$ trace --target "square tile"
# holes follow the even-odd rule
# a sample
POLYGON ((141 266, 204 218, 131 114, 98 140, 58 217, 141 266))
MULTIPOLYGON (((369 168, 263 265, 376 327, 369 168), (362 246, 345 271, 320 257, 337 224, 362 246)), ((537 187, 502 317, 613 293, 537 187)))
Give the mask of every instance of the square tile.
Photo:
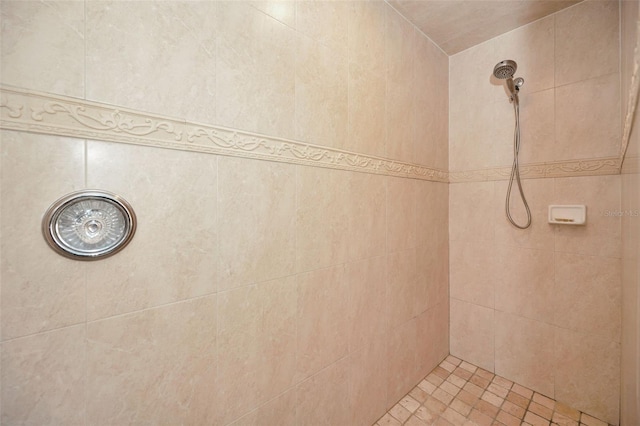
POLYGON ((468 381, 464 379, 459 377, 454 373, 448 377, 446 381, 447 381, 451 383, 457 387, 460 388, 464 387, 464 386, 467 382, 468 381))
POLYGON ((400 405, 401 405, 410 412, 413 413, 419 408, 421 404, 410 396, 406 396, 400 401, 400 405))
POLYGON ((536 392, 533 396, 533 401, 551 410, 554 410, 555 406, 555 401, 552 399, 540 394, 536 392))
POLYGON ((548 420, 552 419, 553 410, 538 403, 534 401, 532 401, 528 407, 528 411, 532 412, 548 420))
POLYGON ((394 417, 402 422, 404 422, 411 416, 411 412, 398 403, 388 412, 394 417))
POLYGON ((467 370, 460 367, 457 367, 452 374, 463 379, 468 381, 473 375, 473 373, 467 370))
POLYGON ((454 396, 450 394, 439 388, 435 391, 433 392, 432 396, 438 400, 446 405, 447 405, 453 400, 454 396))
POLYGON ((516 383, 510 390, 528 399, 531 399, 533 395, 533 391, 520 385, 516 383))
POLYGON ((441 389, 453 396, 457 395, 460 390, 461 389, 448 381, 445 381, 445 382, 441 384, 440 389, 441 389))

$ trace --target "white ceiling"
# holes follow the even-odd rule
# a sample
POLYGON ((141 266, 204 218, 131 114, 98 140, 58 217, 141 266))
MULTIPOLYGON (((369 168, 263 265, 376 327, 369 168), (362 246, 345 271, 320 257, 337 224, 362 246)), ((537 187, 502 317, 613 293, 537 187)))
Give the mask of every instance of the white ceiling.
POLYGON ((424 0, 389 0, 390 4, 394 7, 444 50, 448 55, 452 55, 482 42, 578 3, 583 0, 424 0))

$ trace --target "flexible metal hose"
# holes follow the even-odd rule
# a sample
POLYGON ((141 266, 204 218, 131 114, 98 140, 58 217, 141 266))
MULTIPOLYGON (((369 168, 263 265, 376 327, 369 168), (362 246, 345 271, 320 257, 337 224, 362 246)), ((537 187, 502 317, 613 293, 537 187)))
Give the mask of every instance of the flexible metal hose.
POLYGON ((519 164, 518 160, 520 145, 520 130, 519 107, 517 92, 512 98, 514 106, 515 119, 514 142, 514 157, 511 174, 509 182, 505 205, 506 215, 511 224, 520 229, 527 229, 531 224, 531 212, 523 191, 520 177, 519 164), (514 177, 517 183, 520 195, 526 210, 527 216, 527 220, 525 225, 520 225, 512 218, 510 210, 510 199, 514 177))

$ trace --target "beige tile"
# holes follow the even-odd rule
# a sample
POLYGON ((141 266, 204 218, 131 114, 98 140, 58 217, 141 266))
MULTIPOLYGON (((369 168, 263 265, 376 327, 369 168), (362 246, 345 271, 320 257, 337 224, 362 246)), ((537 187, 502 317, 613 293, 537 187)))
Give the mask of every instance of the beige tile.
POLYGON ((348 69, 345 57, 337 52, 318 43, 300 36, 297 41, 296 60, 295 105, 295 138, 317 144, 335 147, 344 147, 346 142, 348 130, 348 69))
POLYGON ((473 407, 461 401, 457 396, 452 402, 450 406, 453 409, 464 416, 467 416, 470 412, 472 408, 473 407))
POLYGON ((84 185, 84 142, 79 140, 6 131, 2 133, 0 194, 2 199, 0 229, 1 234, 2 324, 2 339, 9 339, 79 323, 85 321, 85 263, 67 259, 55 253, 46 243, 41 232, 41 219, 51 204, 68 193, 82 189, 84 185))
POLYGON ((619 150, 621 130, 620 123, 620 85, 619 75, 616 73, 574 83, 556 88, 555 101, 556 121, 555 150, 555 160, 577 159, 616 156, 619 150))
POLYGON ((555 413, 563 416, 569 419, 576 421, 580 421, 580 413, 579 411, 560 402, 556 402, 555 407, 555 413))
POLYGON ((348 39, 348 53, 350 62, 353 62, 375 74, 382 77, 385 73, 385 22, 387 5, 383 2, 373 1, 375 2, 349 2, 348 39))
POLYGON ((620 241, 621 236, 620 217, 607 215, 607 212, 614 212, 620 209, 620 176, 591 176, 589 177, 580 177, 555 179, 554 204, 583 204, 587 206, 587 226, 555 226, 555 242, 556 252, 569 252, 579 254, 613 257, 620 257, 621 246, 620 241))
POLYGON ((521 419, 513 416, 510 414, 506 412, 501 410, 496 418, 499 422, 507 426, 520 426, 521 422, 521 419))
POLYGON ((556 253, 556 279, 554 303, 554 322, 557 326, 583 332, 609 340, 620 341, 621 323, 620 313, 621 305, 621 259, 576 255, 565 253, 556 253))
POLYGON ((408 321, 415 316, 415 302, 417 290, 416 285, 416 262, 415 249, 398 252, 387 256, 387 269, 388 273, 387 284, 387 297, 388 319, 390 327, 396 327, 408 321))
POLYGON ((515 382, 512 388, 512 391, 521 396, 529 400, 531 399, 533 395, 533 391, 515 382))
POLYGON ((281 279, 219 293, 217 309, 218 315, 218 378, 217 387, 220 391, 217 395, 221 421, 227 422, 234 419, 283 392, 294 384, 296 359, 296 311, 297 291, 294 277, 281 279))
POLYGON ((414 415, 415 416, 410 417, 410 419, 404 424, 407 426, 425 426, 428 424, 426 423, 418 417, 414 415))
POLYGON ((349 215, 348 196, 348 191, 344 184, 350 176, 348 172, 320 168, 298 166, 297 171, 297 209, 296 232, 297 237, 296 248, 296 267, 298 272, 310 270, 328 266, 343 262, 347 259, 348 245, 348 219, 349 215))
POLYGON ((385 204, 379 201, 385 197, 385 177, 376 175, 338 171, 319 168, 299 167, 297 173, 297 205, 296 240, 297 271, 304 271, 332 265, 349 260, 358 260, 384 254, 386 237, 385 230, 385 204))
POLYGON ((390 252, 416 247, 416 222, 417 218, 416 205, 416 197, 418 185, 416 180, 392 177, 387 178, 387 245, 390 252))
POLYGON ((219 289, 223 290, 293 274, 295 266, 295 209, 296 195, 294 166, 269 162, 255 161, 222 156, 219 160, 218 179, 218 210, 220 217, 220 231, 219 254, 220 276, 219 289))
POLYGON ((386 70, 388 82, 401 85, 405 87, 412 85, 415 77, 413 64, 416 58, 416 46, 418 42, 419 34, 411 23, 390 6, 386 6, 386 21, 385 34, 386 48, 385 52, 386 58, 386 70))
POLYGON ((497 385, 508 390, 512 387, 514 383, 511 381, 499 376, 495 376, 492 382, 497 385))
POLYGON ((532 425, 533 426, 549 426, 549 421, 545 419, 530 411, 527 411, 526 415, 525 416, 524 421, 532 425))
POLYGON ((87 186, 115 192, 123 197, 133 206, 139 221, 135 237, 122 253, 99 262, 92 262, 87 268, 87 314, 89 320, 102 318, 212 293, 216 291, 217 269, 215 260, 217 251, 216 183, 217 157, 187 152, 90 141, 87 146, 87 186), (190 223, 188 227, 183 226, 186 220, 190 223))
POLYGON ((452 383, 447 381, 444 381, 440 386, 440 388, 451 395, 455 396, 460 392, 460 388, 452 383))
POLYGON ((501 406, 504 400, 504 399, 498 396, 491 392, 487 391, 485 391, 481 397, 481 399, 497 407, 501 406))
POLYGON ((442 403, 448 406, 454 398, 454 395, 452 395, 445 391, 441 388, 440 387, 434 391, 432 395, 433 397, 442 403))
POLYGON ((455 370, 456 366, 450 363, 445 359, 445 360, 440 363, 439 366, 440 367, 444 369, 450 373, 451 373, 455 370))
POLYGON ((567 417, 557 412, 554 412, 552 420, 554 424, 556 424, 560 426, 578 426, 578 422, 567 417))
POLYGON ((21 87, 79 97, 84 96, 84 55, 85 41, 84 4, 80 2, 71 2, 59 1, 46 3, 18 1, 3 1, 0 10, 2 21, 1 43, 2 61, 0 74, 2 83, 21 87))
POLYGON ((359 425, 370 425, 383 415, 387 405, 387 349, 386 334, 381 334, 376 338, 372 338, 369 344, 364 344, 359 350, 350 352, 349 359, 349 389, 350 419, 348 424, 359 425))
POLYGON ((170 2, 129 4, 116 1, 93 1, 86 4, 86 95, 88 99, 152 112, 165 113, 169 107, 173 115, 208 122, 216 114, 216 36, 218 25, 211 25, 216 19, 217 2, 194 2, 186 3, 170 2), (124 72, 128 78, 121 78, 124 72))
MULTIPOLYGON (((515 121, 514 118, 514 107, 507 96, 503 94, 500 98, 489 103, 483 107, 491 109, 490 118, 490 123, 482 123, 485 129, 491 133, 491 138, 486 147, 489 153, 477 153, 477 155, 489 156, 488 166, 493 167, 510 167, 513 162, 515 121)), ((533 112, 533 109, 528 107, 527 112, 533 112)), ((520 116, 522 120, 524 114, 521 111, 520 116)), ((524 164, 524 160, 521 155, 520 157, 524 164)), ((550 131, 546 127, 545 131, 550 131)), ((521 134, 523 129, 521 127, 521 134)), ((521 141, 521 147, 523 142, 521 141)))
MULTIPOLYGON (((521 164, 546 162, 558 160, 555 156, 556 152, 555 139, 555 92, 553 88, 535 93, 523 93, 520 97, 520 125, 521 137, 519 157, 521 164)), ((505 156, 498 158, 509 160, 506 162, 499 161, 498 163, 511 166, 513 159, 513 138, 510 138, 509 143, 502 146, 511 148, 504 151, 505 156)), ((508 129, 514 132, 514 124, 512 120, 508 129)))
POLYGON ((492 370, 494 369, 494 310, 454 299, 451 299, 450 328, 450 350, 453 355, 472 362, 477 365, 492 370))
POLYGON ((231 426, 267 426, 271 425, 294 426, 296 421, 295 417, 296 413, 296 395, 294 390, 289 390, 244 416, 231 424, 231 426))
POLYGON ((349 6, 347 2, 306 1, 304 2, 295 2, 296 10, 296 27, 297 31, 330 48, 342 52, 347 50, 348 36, 349 6))
POLYGON ((298 350, 297 361, 297 380, 304 379, 344 357, 348 351, 348 290, 343 266, 338 266, 297 275, 298 299, 297 346, 298 350))
POLYGON ((85 398, 86 367, 85 348, 85 327, 80 325, 2 343, 1 369, 2 373, 2 390, 1 407, 3 424, 20 424, 31 425, 54 424, 82 424, 86 423, 85 398))
POLYGON ((429 246, 444 250, 444 246, 448 244, 449 236, 447 226, 442 226, 449 221, 449 185, 444 183, 425 181, 417 181, 416 196, 416 222, 417 226, 416 233, 416 243, 418 247, 423 246, 429 246))
POLYGON ((410 396, 420 404, 421 404, 428 398, 429 394, 418 386, 416 386, 409 394, 410 396))
POLYGON ((487 392, 488 391, 504 399, 507 395, 509 390, 492 382, 487 388, 487 392))
POLYGON ((401 405, 405 408, 412 413, 413 413, 419 408, 421 404, 410 396, 405 396, 400 402, 401 405))
POLYGON ((496 269, 497 260, 495 252, 486 249, 486 242, 468 242, 459 240, 450 242, 450 294, 453 298, 489 308, 494 308, 495 284, 499 275, 496 269))
POLYGON ((400 161, 411 162, 415 162, 414 151, 415 140, 414 121, 418 120, 417 113, 413 106, 413 102, 414 90, 413 86, 399 84, 387 81, 387 92, 385 98, 386 157, 400 161))
POLYGON ((296 35, 293 29, 277 21, 245 3, 237 2, 218 2, 217 26, 219 34, 216 57, 216 82, 215 93, 220 102, 220 107, 216 109, 216 123, 226 126, 289 138, 294 138, 295 96, 295 75, 296 35))
POLYGON ((528 411, 532 412, 545 419, 549 421, 551 420, 552 416, 553 410, 543 406, 540 404, 534 401, 532 401, 528 407, 528 411))
POLYGON ((347 254, 349 260, 358 260, 386 254, 386 239, 385 225, 386 217, 386 205, 381 201, 385 199, 386 185, 386 177, 377 175, 364 173, 350 173, 348 181, 348 194, 345 202, 348 207, 348 249, 347 254))
POLYGON ((442 414, 442 418, 446 419, 447 420, 452 424, 454 425, 463 426, 466 421, 466 420, 465 416, 461 414, 456 411, 451 407, 448 407, 442 414))
POLYGON ((385 257, 378 257, 362 261, 345 264, 345 278, 348 282, 349 330, 349 348, 350 352, 369 346, 376 337, 387 328, 386 311, 387 295, 386 270, 387 266, 385 257))
POLYGON ((517 419, 521 419, 524 417, 526 409, 514 403, 509 400, 505 400, 501 408, 501 412, 505 412, 505 413, 517 418, 517 419))
POLYGON ((392 407, 389 411, 390 414, 396 419, 404 423, 405 422, 411 417, 411 412, 406 408, 399 403, 398 403, 392 407))
MULTIPOLYGON (((530 179, 522 180, 523 190, 531 211, 532 219, 531 226, 526 229, 519 229, 513 226, 506 217, 505 204, 508 188, 508 181, 494 181, 494 197, 495 237, 496 243, 509 246, 550 251, 554 251, 554 226, 548 223, 548 205, 553 204, 554 198, 554 179, 530 179)), ((525 224, 527 219, 526 212, 520 196, 517 183, 513 183, 510 202, 512 218, 519 224, 525 224)))
POLYGON ((555 343, 555 398, 572 407, 612 424, 618 424, 620 386, 619 385, 620 347, 618 343, 601 339, 591 335, 558 328, 556 332, 555 343))
MULTIPOLYGON (((456 95, 454 75, 451 71, 450 76, 450 89, 449 118, 450 122, 449 135, 449 171, 459 171, 474 170, 494 166, 495 157, 494 148, 496 140, 503 140, 505 144, 510 140, 504 119, 500 122, 503 128, 503 138, 496 137, 496 113, 494 103, 488 102, 472 101, 470 95, 463 92, 456 95)), ((507 109, 503 111, 508 111, 508 107, 502 99, 499 105, 507 109)), ((470 74, 467 70, 465 75, 470 74)))
POLYGON ((589 0, 556 15, 555 66, 555 80, 557 86, 618 71, 619 63, 619 6, 617 2, 589 0))
POLYGON ((293 28, 296 28, 296 2, 292 0, 252 0, 248 3, 253 7, 259 10, 277 20, 293 28))
POLYGON ((495 306, 498 310, 541 321, 551 322, 554 311, 553 307, 554 283, 554 253, 549 251, 526 249, 498 245, 495 249, 494 255, 497 259, 496 271, 500 271, 497 275, 495 285, 495 306))
MULTIPOLYGON (((522 102, 534 93, 554 87, 554 70, 555 14, 523 26, 497 37, 493 41, 496 51, 496 61, 509 58, 516 61, 517 65, 516 77, 523 77, 526 81, 520 92, 522 102)), ((505 96, 503 93, 499 93, 500 97, 505 96)))
POLYGON ((388 413, 386 413, 376 424, 376 425, 383 426, 400 426, 401 422, 396 419, 388 413))
POLYGON ((406 322, 396 328, 390 330, 387 351, 388 361, 387 406, 399 400, 407 393, 411 390, 420 377, 417 373, 416 344, 417 325, 415 319, 406 322))
POLYGON ((296 387, 297 403, 297 425, 328 425, 349 424, 348 361, 344 358, 303 382, 296 387))
POLYGON ((588 426, 607 426, 607 423, 603 421, 588 415, 589 414, 583 413, 582 412, 581 419, 581 424, 584 424, 588 426))
POLYGON ((414 64, 415 85, 414 98, 414 107, 418 114, 418 118, 414 121, 415 127, 415 143, 414 148, 415 162, 444 170, 448 169, 448 133, 449 99, 448 56, 443 52, 430 40, 425 37, 417 36, 416 41, 416 54, 414 64))
POLYGON ((428 245, 416 248, 417 277, 416 280, 416 313, 419 314, 448 299, 449 287, 449 266, 447 244, 441 247, 428 245))
POLYGON ((211 398, 216 389, 216 296, 209 296, 142 312, 89 323, 87 327, 87 421, 92 424, 153 423, 215 423, 218 404, 211 404, 211 398))
POLYGON ((433 393, 433 392, 437 387, 437 386, 425 379, 421 381, 418 385, 419 388, 425 391, 429 395, 433 393))
POLYGON ((490 41, 476 46, 454 55, 450 56, 450 78, 451 98, 459 100, 457 102, 483 103, 490 99, 495 100, 496 94, 495 92, 499 90, 499 82, 492 82, 490 78, 493 69, 496 63, 501 59, 497 57, 497 49, 498 43, 495 41, 490 41))
POLYGON ((465 183, 451 184, 449 197, 449 233, 451 242, 458 240, 469 241, 482 241, 493 240, 494 236, 494 223, 497 219, 495 218, 493 206, 493 195, 494 193, 493 182, 471 182, 465 183))
POLYGON ((348 87, 349 95, 348 118, 348 138, 344 147, 350 151, 369 154, 377 156, 384 157, 386 150, 386 128, 385 115, 386 87, 384 75, 375 74, 365 67, 358 63, 350 63, 348 87))

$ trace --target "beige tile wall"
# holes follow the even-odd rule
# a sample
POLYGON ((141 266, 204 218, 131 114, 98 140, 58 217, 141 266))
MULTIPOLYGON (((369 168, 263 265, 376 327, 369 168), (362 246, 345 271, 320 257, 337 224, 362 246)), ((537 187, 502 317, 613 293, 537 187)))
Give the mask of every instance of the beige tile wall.
MULTIPOLYGON (((612 423, 617 425, 620 390, 619 380, 622 290, 621 217, 606 214, 621 210, 621 176, 588 177, 526 180, 522 183, 532 210, 533 222, 529 230, 519 230, 508 224, 504 211, 507 181, 450 184, 451 353, 612 423), (547 223, 548 204, 586 204, 588 220, 585 227, 553 226, 547 223)), ((589 0, 450 57, 450 171, 509 165, 512 160, 513 110, 502 87, 490 75, 498 60, 514 59, 519 65, 516 75, 526 79, 521 94, 522 142, 521 163, 617 155, 621 146, 618 2, 589 0)), ((521 222, 526 218, 518 196, 512 194, 513 214, 521 222)))
MULTIPOLYGON (((640 133, 638 133, 638 114, 636 114, 623 169, 636 172, 622 174, 622 210, 629 213, 622 217, 622 289, 621 372, 621 425, 626 426, 640 423, 640 266, 640 133)), ((622 63, 622 81, 623 93, 628 93, 634 68, 634 49, 637 42, 637 22, 640 4, 636 1, 623 1, 622 6, 622 63)), ((625 101, 622 110, 626 112, 627 105, 625 101)))
MULTIPOLYGON (((1 251, 1 416, 3 424, 108 424, 165 422, 199 424, 371 424, 448 354, 448 184, 112 143, 4 131, 0 140, 1 251), (132 204, 140 220, 136 236, 122 253, 100 262, 81 263, 63 259, 47 247, 40 234, 41 215, 54 200, 69 192, 89 187, 117 192, 132 204)), ((0 5, 2 24, 2 83, 257 132, 424 164, 447 170, 448 57, 384 2, 71 2, 31 3, 4 1, 0 5)))
POLYGON ((450 57, 450 147, 449 164, 451 172, 502 166, 509 166, 511 162, 513 125, 513 109, 508 100, 502 81, 492 76, 493 66, 502 59, 511 59, 518 63, 517 77, 523 77, 525 81, 521 91, 521 122, 522 136, 521 159, 523 163, 616 156, 620 148, 621 130, 620 120, 619 9, 617 1, 588 0, 582 3, 500 36, 450 57))

